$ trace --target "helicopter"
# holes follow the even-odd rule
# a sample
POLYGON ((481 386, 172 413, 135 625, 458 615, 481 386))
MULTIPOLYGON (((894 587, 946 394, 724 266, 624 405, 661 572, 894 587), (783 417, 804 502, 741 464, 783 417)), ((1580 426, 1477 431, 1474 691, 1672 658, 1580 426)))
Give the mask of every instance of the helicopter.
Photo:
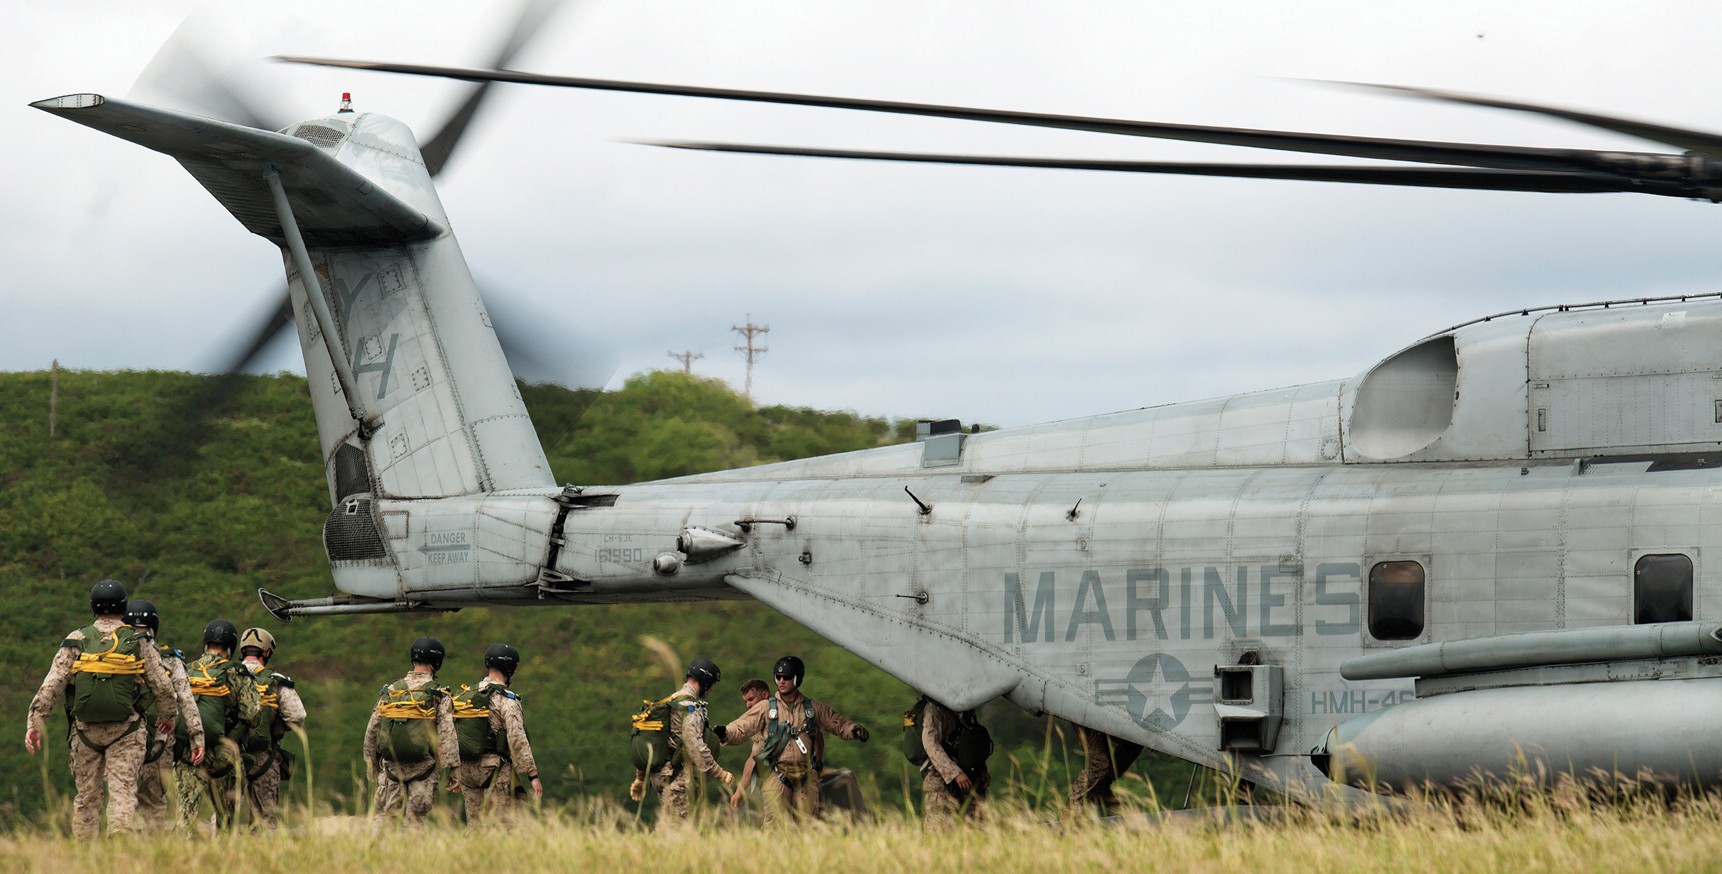
MULTIPOLYGON (((174 157, 250 232, 280 247, 331 492, 323 539, 337 593, 318 599, 260 598, 278 618, 455 609, 756 598, 959 711, 998 697, 1161 752, 1278 788, 1451 786, 1533 765, 1546 774, 1645 774, 1709 787, 1722 778, 1722 762, 1703 740, 1722 650, 1722 623, 1703 619, 1722 582, 1704 563, 1722 447, 1722 400, 1714 387, 1722 302, 1710 296, 1605 301, 1508 312, 1431 334, 1347 379, 977 434, 954 421, 927 422, 916 443, 643 484, 556 484, 413 132, 395 119, 350 108, 271 131, 85 93, 34 102, 37 108, 174 157)), ((1123 169, 1539 191, 1623 191, 1715 199, 1714 136, 1457 94, 1426 96, 1560 116, 1672 144, 1688 153, 1516 149, 1092 119, 689 87, 682 94, 1095 129, 1102 123, 1177 137, 1464 166, 1258 170, 1236 165, 1123 169)), ((436 68, 456 78, 567 84, 509 71, 436 68)), ((925 156, 819 149, 813 157, 926 160, 925 156)), ((700 142, 699 148, 805 154, 815 151, 700 142)))

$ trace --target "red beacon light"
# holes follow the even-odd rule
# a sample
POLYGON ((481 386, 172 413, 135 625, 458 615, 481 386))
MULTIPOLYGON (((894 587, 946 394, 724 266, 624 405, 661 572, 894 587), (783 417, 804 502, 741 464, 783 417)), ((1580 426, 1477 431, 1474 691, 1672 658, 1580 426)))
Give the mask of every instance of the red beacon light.
POLYGON ((353 112, 351 104, 351 94, 343 91, 339 113, 349 113, 353 112))

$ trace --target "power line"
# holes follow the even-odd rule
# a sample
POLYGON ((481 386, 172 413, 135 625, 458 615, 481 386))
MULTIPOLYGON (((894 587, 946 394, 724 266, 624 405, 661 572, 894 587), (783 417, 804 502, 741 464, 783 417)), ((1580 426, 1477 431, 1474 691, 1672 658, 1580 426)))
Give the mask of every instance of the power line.
POLYGON ((734 347, 737 351, 743 353, 747 366, 744 394, 751 400, 751 391, 753 367, 757 359, 762 357, 769 347, 755 344, 755 336, 770 332, 769 326, 757 325, 751 322, 751 313, 748 313, 748 323, 744 326, 732 326, 732 331, 741 334, 745 337, 745 344, 734 347))
POLYGON ((691 375, 691 364, 693 360, 697 360, 704 357, 703 353, 695 351, 685 351, 681 352, 669 351, 668 356, 681 362, 683 366, 683 370, 684 374, 691 375))

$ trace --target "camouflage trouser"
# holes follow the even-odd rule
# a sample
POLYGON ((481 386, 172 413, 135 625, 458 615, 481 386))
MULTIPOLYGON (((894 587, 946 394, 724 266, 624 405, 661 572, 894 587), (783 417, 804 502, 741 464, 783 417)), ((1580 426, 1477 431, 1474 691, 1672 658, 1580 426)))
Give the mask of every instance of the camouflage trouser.
POLYGON ((660 805, 655 827, 666 830, 680 828, 690 824, 690 810, 689 789, 692 777, 692 769, 671 765, 651 773, 649 784, 658 793, 660 805))
POLYGON ((128 731, 133 723, 75 723, 70 742, 70 768, 76 788, 73 813, 73 836, 80 841, 92 840, 99 835, 104 785, 107 793, 108 828, 110 833, 130 832, 137 801, 138 776, 146 753, 147 730, 141 727, 128 731))
POLYGON ((383 763, 374 799, 373 831, 379 831, 386 823, 397 820, 410 828, 422 828, 434 804, 438 776, 435 758, 412 763, 383 763))
POLYGON ((492 753, 471 762, 464 762, 455 769, 455 778, 460 786, 468 827, 476 827, 482 823, 506 827, 514 812, 514 772, 512 764, 492 753))
POLYGON ((1116 805, 1112 790, 1113 782, 1128 769, 1142 752, 1143 747, 1079 725, 1075 727, 1085 756, 1084 769, 1073 783, 1070 795, 1071 805, 1096 804, 1104 815, 1111 813, 1116 805))
POLYGON ((201 803, 207 798, 213 810, 213 823, 218 828, 227 828, 232 824, 239 800, 240 754, 235 744, 223 738, 215 748, 207 750, 203 764, 194 767, 187 762, 175 762, 174 769, 178 786, 179 822, 181 828, 189 829, 202 818, 201 803))
MULTIPOLYGON (((171 749, 163 752, 156 761, 143 763, 139 776, 137 794, 137 815, 141 822, 141 830, 149 832, 162 832, 171 829, 175 822, 176 804, 172 813, 168 801, 169 775, 173 768, 171 749)), ((168 743, 170 747, 173 741, 169 738, 168 743)))
POLYGON ((937 829, 948 827, 959 817, 971 823, 979 823, 983 816, 981 796, 974 792, 966 792, 959 795, 953 792, 936 770, 929 768, 924 772, 922 781, 923 797, 924 828, 937 829))
POLYGON ((277 826, 281 777, 281 762, 279 756, 267 754, 249 754, 245 757, 246 773, 245 793, 254 826, 273 828, 277 826))
POLYGON ((821 797, 819 779, 816 775, 797 780, 783 777, 777 773, 768 771, 760 778, 765 799, 764 812, 764 824, 769 826, 781 822, 792 822, 817 817, 821 797))

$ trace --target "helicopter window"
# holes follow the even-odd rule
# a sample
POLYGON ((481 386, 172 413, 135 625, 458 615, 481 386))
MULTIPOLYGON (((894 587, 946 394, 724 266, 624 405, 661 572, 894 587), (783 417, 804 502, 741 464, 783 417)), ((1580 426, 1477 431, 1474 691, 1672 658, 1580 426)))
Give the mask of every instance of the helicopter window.
POLYGON ((1690 621, 1693 617, 1693 566, 1690 557, 1682 554, 1652 554, 1642 556, 1635 565, 1634 580, 1634 624, 1690 621))
POLYGON ((1379 640, 1403 640, 1414 639, 1423 633, 1425 622, 1425 575, 1423 566, 1417 561, 1387 561, 1377 563, 1371 567, 1369 578, 1369 629, 1372 636, 1379 640))

